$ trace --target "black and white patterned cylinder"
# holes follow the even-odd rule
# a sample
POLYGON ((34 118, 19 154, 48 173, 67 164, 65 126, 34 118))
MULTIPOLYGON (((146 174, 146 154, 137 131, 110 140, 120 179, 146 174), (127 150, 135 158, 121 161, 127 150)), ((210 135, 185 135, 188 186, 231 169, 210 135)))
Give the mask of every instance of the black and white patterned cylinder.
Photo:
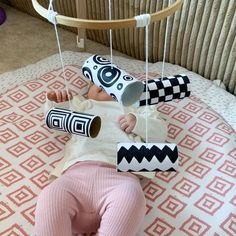
MULTIPOLYGON (((156 104, 160 102, 165 102, 170 101, 174 99, 181 99, 190 96, 191 92, 189 79, 186 75, 180 74, 181 75, 177 75, 165 77, 161 80, 161 78, 148 80, 147 88, 148 88, 147 100, 147 104, 152 105, 156 104)), ((146 105, 146 83, 144 80, 144 89, 142 94, 138 103, 138 106, 142 106, 146 105)))
POLYGON ((138 101, 142 93, 144 88, 144 84, 123 70, 119 68, 114 64, 113 64, 108 60, 98 55, 93 55, 86 60, 82 68, 82 71, 85 77, 86 77, 99 87, 103 88, 104 90, 116 100, 121 103, 125 106, 131 105, 138 101))
POLYGON ((95 138, 98 134, 100 130, 101 124, 101 119, 99 116, 95 116, 90 114, 76 112, 60 108, 51 108, 47 113, 45 118, 46 120, 46 124, 49 128, 70 133, 88 137, 95 138))
POLYGON ((119 143, 117 146, 117 171, 122 172, 148 172, 169 171, 176 171, 178 166, 178 152, 177 145, 172 143, 119 143))

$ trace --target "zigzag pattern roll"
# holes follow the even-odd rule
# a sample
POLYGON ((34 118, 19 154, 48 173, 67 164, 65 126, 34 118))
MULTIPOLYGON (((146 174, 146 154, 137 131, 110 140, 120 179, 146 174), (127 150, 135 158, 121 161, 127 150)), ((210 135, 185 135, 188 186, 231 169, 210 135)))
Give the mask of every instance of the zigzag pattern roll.
POLYGON ((50 110, 49 110, 47 114, 46 115, 46 124, 49 128, 70 133, 79 135, 93 138, 96 137, 99 132, 101 125, 101 119, 100 117, 84 113, 74 112, 73 112, 69 110, 58 108, 54 108, 50 110))
POLYGON ((121 102, 124 106, 128 106, 133 104, 138 101, 143 91, 144 87, 143 83, 132 76, 123 70, 122 70, 108 60, 98 55, 94 55, 87 59, 82 68, 82 71, 85 77, 86 77, 99 87, 103 88, 106 92, 119 102, 121 102))
MULTIPOLYGON (((148 90, 148 105, 152 105, 156 104, 160 102, 165 102, 170 101, 174 99, 181 99, 190 96, 191 91, 190 90, 190 83, 189 78, 185 75, 179 74, 181 75, 177 75, 165 77, 161 80, 160 78, 152 80, 148 80, 148 86, 147 84, 148 90)), ((146 83, 144 80, 144 89, 142 94, 140 98, 138 106, 142 106, 146 105, 146 83)))
POLYGON ((163 171, 176 171, 178 164, 178 150, 176 144, 164 143, 119 143, 117 147, 117 171, 122 172, 151 172, 156 171, 154 172, 163 171))

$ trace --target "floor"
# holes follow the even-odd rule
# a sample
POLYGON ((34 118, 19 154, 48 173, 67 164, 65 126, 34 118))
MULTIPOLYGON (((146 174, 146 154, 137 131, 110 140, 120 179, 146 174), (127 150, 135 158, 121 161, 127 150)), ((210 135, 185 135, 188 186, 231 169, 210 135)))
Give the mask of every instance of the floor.
MULTIPOLYGON (((20 11, 1 2, 0 0, 0 6, 6 11, 7 19, 0 27, 0 74, 31 64, 33 64, 38 61, 53 54, 58 53, 58 48, 55 35, 54 27, 50 24, 20 11)), ((68 50, 73 51, 79 51, 76 42, 76 34, 60 28, 58 29, 61 47, 62 51, 68 50)), ((89 40, 88 39, 85 51, 98 54, 109 54, 109 48, 105 46, 89 40)), ((114 55, 124 55, 118 52, 114 51, 114 55)))

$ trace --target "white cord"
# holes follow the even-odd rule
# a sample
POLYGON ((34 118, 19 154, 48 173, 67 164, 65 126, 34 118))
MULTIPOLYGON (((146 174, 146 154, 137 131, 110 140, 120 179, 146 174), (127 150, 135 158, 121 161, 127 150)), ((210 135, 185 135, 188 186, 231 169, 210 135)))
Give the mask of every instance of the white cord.
POLYGON ((148 57, 149 46, 148 48, 149 44, 149 25, 146 25, 145 30, 145 39, 146 37, 145 46, 145 58, 146 56, 145 65, 145 72, 146 72, 145 76, 146 88, 145 87, 146 91, 145 96, 146 96, 145 109, 145 114, 146 130, 146 143, 148 143, 148 59, 149 55, 148 57))
POLYGON ((52 0, 50 0, 48 10, 48 16, 47 17, 48 21, 52 23, 53 24, 57 24, 56 18, 57 12, 54 11, 53 8, 52 0))
MULTIPOLYGON (((113 63, 113 59, 112 44, 112 29, 109 30, 109 34, 110 48, 110 59, 111 63, 113 63)), ((109 0, 109 20, 113 19, 112 18, 111 4, 111 0, 109 0)))
POLYGON ((168 28, 169 22, 169 15, 167 18, 166 28, 165 33, 164 48, 163 57, 162 70, 161 75, 161 79, 163 79, 164 75, 165 59, 166 53, 167 39, 168 28))
MULTIPOLYGON (((169 16, 167 16, 166 21, 165 37, 164 41, 164 45, 163 60, 162 67, 161 76, 161 80, 162 80, 164 76, 164 72, 165 68, 164 70, 165 64, 166 51, 167 41, 167 37, 169 25, 169 16)), ((170 1, 171 3, 171 0, 170 1)))
POLYGON ((49 4, 48 13, 48 19, 50 22, 54 24, 54 26, 56 37, 59 53, 59 55, 63 72, 64 81, 68 98, 69 106, 70 110, 72 110, 71 100, 70 98, 68 85, 65 73, 65 69, 63 60, 62 55, 61 49, 60 42, 58 34, 56 18, 57 13, 54 11, 52 2, 54 1, 52 0, 50 0, 49 4))
POLYGON ((146 137, 145 139, 147 144, 148 142, 148 108, 149 110, 148 101, 148 62, 149 54, 148 56, 149 46, 149 30, 150 18, 150 14, 141 14, 143 15, 135 16, 136 22, 136 27, 144 27, 145 25, 145 73, 145 81, 146 83, 145 88, 146 92, 145 95, 146 99, 145 106, 145 121, 146 133, 146 137))

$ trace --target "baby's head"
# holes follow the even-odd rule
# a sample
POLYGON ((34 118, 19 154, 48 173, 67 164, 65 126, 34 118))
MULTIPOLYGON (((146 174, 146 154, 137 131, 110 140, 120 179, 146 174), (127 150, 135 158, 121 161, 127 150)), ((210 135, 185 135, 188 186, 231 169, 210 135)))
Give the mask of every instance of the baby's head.
POLYGON ((89 87, 87 96, 90 100, 91 99, 99 101, 113 101, 114 99, 109 95, 101 88, 92 83, 91 83, 89 87))

